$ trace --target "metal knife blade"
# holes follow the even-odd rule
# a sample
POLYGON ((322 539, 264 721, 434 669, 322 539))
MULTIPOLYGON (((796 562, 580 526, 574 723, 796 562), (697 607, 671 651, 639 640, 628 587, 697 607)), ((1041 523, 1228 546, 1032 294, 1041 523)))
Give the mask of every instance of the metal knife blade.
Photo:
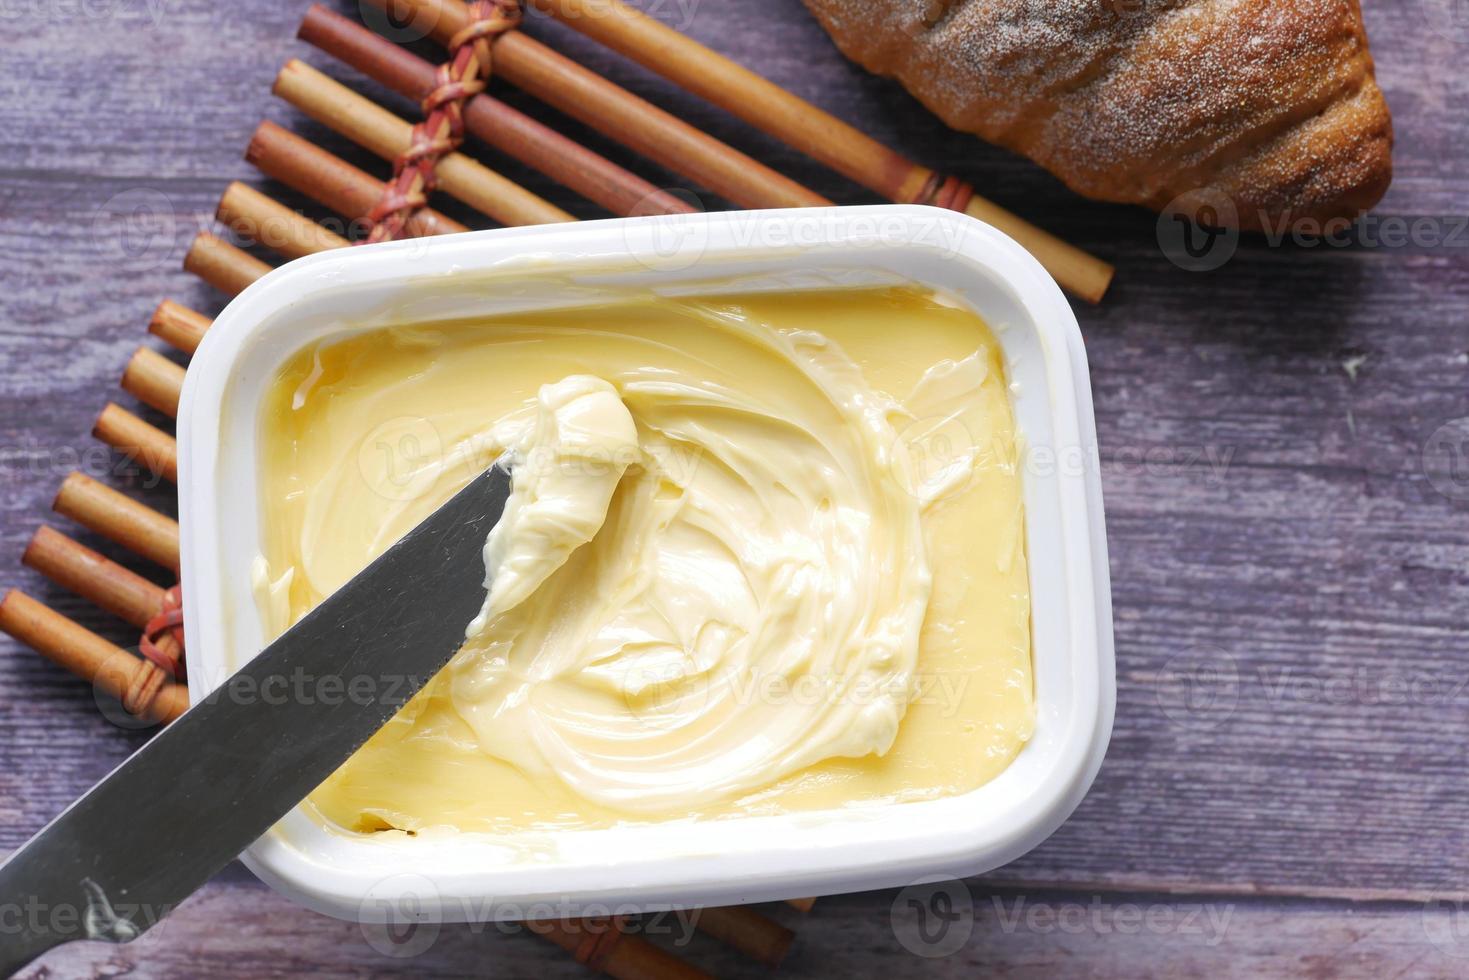
POLYGON ((202 701, 196 704, 67 809, 0 865, 0 970, 8 976, 52 946, 80 938, 125 942, 140 934, 214 875, 317 787, 444 666, 462 644, 466 627, 480 610, 486 593, 481 549, 509 494, 510 475, 497 466, 490 468, 202 701))

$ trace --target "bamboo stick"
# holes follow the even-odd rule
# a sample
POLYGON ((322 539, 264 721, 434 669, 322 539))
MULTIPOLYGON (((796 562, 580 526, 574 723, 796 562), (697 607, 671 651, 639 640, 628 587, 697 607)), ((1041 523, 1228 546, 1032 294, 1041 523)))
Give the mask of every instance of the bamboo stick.
MULTIPOLYGON (((385 186, 383 182, 325 150, 269 121, 264 121, 256 128, 246 152, 246 159, 267 174, 352 221, 364 218, 381 199, 385 186)), ((407 226, 409 234, 416 237, 464 232, 468 227, 430 208, 422 208, 410 219, 407 226)))
MULTIPOLYGON (((147 630, 151 622, 165 607, 167 592, 160 587, 49 527, 43 526, 36 531, 23 557, 23 561, 57 583, 122 618, 141 630, 147 630)), ((134 675, 132 682, 139 686, 128 692, 139 701, 131 703, 128 698, 120 697, 126 709, 140 714, 139 706, 150 700, 150 691, 157 691, 170 680, 165 674, 148 671, 143 675, 134 675)), ((177 663, 184 658, 180 640, 170 629, 154 637, 155 646, 177 663)))
POLYGON ((162 606, 164 591, 161 587, 52 528, 43 524, 34 534, 24 553, 22 561, 51 580, 110 612, 141 630, 157 613, 162 606))
POLYGON ((615 0, 528 0, 530 6, 674 82, 678 86, 725 109, 759 129, 764 130, 851 179, 893 199, 911 201, 928 182, 933 172, 910 162, 864 134, 764 78, 642 12, 615 0))
POLYGON ((271 270, 271 266, 246 252, 206 232, 201 232, 195 237, 185 258, 185 270, 193 273, 215 288, 231 296, 236 295, 271 270))
MULTIPOLYGON (((832 202, 550 49, 518 30, 502 34, 493 42, 494 74, 607 136, 721 196, 744 207, 763 208, 826 206, 832 202)), ((397 15, 411 13, 430 26, 433 35, 441 44, 469 25, 468 8, 458 0, 365 0, 382 9, 391 2, 397 15)))
POLYGON ((226 294, 233 296, 270 271, 269 265, 208 232, 200 232, 192 242, 184 260, 184 268, 226 294))
POLYGON ((211 323, 208 317, 171 300, 165 299, 156 309, 149 321, 148 331, 179 351, 190 355, 194 353, 211 323))
POLYGON ((789 951, 795 937, 795 933, 749 906, 729 906, 698 909, 696 922, 699 929, 770 969, 776 969, 789 951))
POLYGON ((817 898, 799 898, 786 900, 786 904, 804 913, 809 913, 814 906, 817 898))
MULTIPOLYGON (((0 601, 0 629, 41 653, 55 663, 77 676, 93 684, 115 699, 122 701, 140 680, 139 672, 153 670, 152 666, 21 592, 11 589, 0 601)), ((171 682, 163 682, 147 713, 154 719, 165 722, 172 721, 188 708, 187 688, 171 682)))
POLYGON ((159 379, 159 388, 155 393, 160 401, 171 404, 172 408, 158 408, 165 414, 172 418, 177 418, 177 408, 185 376, 185 369, 179 368, 177 374, 159 379))
POLYGON ((526 924, 530 930, 562 947, 595 972, 604 972, 617 980, 712 980, 710 975, 668 953, 640 937, 622 934, 610 939, 599 953, 598 942, 613 925, 600 926, 585 920, 536 920, 526 924))
MULTIPOLYGON (((54 509, 138 554, 178 573, 179 529, 176 522, 80 473, 73 473, 64 483, 53 505, 54 509)), ((97 578, 116 566, 84 560, 73 553, 65 567, 71 579, 67 584, 85 596, 137 585, 133 581, 103 582, 97 578)), ((149 689, 159 689, 169 683, 163 674, 151 674, 133 679, 141 686, 134 693, 144 705, 153 700, 148 694, 149 689)), ((183 659, 183 651, 178 640, 168 631, 156 638, 157 646, 176 661, 183 659)), ((60 567, 58 548, 52 547, 51 564, 60 567)), ((163 595, 159 593, 153 615, 163 608, 163 595)), ((31 644, 48 656, 53 655, 45 648, 31 644)), ((126 698, 120 697, 125 707, 134 710, 126 698)), ((187 708, 186 693, 182 707, 187 708)))
POLYGON ((127 364, 121 380, 122 389, 151 407, 172 417, 176 417, 184 374, 182 367, 150 348, 139 347, 127 364))
POLYGON ((104 536, 133 552, 177 573, 179 566, 179 542, 177 522, 79 472, 74 472, 66 478, 52 506, 55 511, 104 536))
MULTIPOLYGON (((620 0, 531 0, 532 6, 696 94, 890 200, 923 203, 939 178, 931 169, 919 165, 821 109, 620 0)), ((1032 252, 1061 285, 1089 302, 1098 302, 1105 293, 1114 272, 1113 267, 976 195, 963 210, 1001 230, 1032 252)))
POLYGON ((92 434, 101 441, 140 463, 152 473, 173 483, 177 484, 177 445, 174 437, 115 404, 110 402, 104 408, 94 424, 92 434))
MULTIPOLYGON (((276 94, 312 118, 390 162, 411 146, 413 125, 294 58, 283 67, 272 88, 276 94)), ((526 225, 574 221, 575 217, 460 152, 442 156, 436 165, 437 188, 504 225, 526 225)))
MULTIPOLYGON (((158 379, 158 387, 154 394, 160 402, 172 407, 159 407, 159 410, 170 417, 176 418, 178 404, 186 374, 185 369, 169 362, 173 367, 177 368, 177 372, 158 379)), ((106 415, 109 409, 104 409, 106 415)), ((146 426, 142 420, 137 420, 146 426)))
MULTIPOLYGON (((489 95, 481 94, 465 103, 464 116, 466 129, 484 142, 618 215, 694 212, 694 207, 489 95)), ((297 36, 401 95, 421 102, 436 86, 434 65, 317 3, 308 10, 297 36)))
POLYGON ((348 241, 314 221, 236 180, 227 187, 216 209, 216 218, 238 238, 258 243, 290 259, 330 249, 349 246, 348 241))

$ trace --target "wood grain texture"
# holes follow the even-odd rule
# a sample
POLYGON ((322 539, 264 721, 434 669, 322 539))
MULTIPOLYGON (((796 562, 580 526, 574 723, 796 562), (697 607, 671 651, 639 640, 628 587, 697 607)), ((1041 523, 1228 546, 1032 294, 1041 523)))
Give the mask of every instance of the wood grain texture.
MULTIPOLYGON (((1237 931, 1212 948, 1177 935, 1003 929, 975 882, 975 934, 959 954, 926 961, 902 949, 889 922, 890 893, 825 900, 804 924, 785 969, 790 975, 990 972, 1143 976, 1174 974, 1463 975, 1469 941, 1436 943, 1433 895, 1457 897, 1469 880, 1466 747, 1469 742, 1469 485, 1433 434, 1469 411, 1469 172, 1468 78, 1469 30, 1446 0, 1367 1, 1367 25, 1398 130, 1397 179, 1378 215, 1427 222, 1457 244, 1298 248, 1249 238, 1218 272, 1184 273, 1160 252, 1152 214, 1080 201, 1026 162, 940 127, 896 87, 846 64, 795 0, 644 0, 638 5, 927 164, 960 174, 993 200, 1119 265, 1117 284, 1103 307, 1079 309, 1092 363, 1115 592, 1119 694, 1116 736, 1096 786, 1073 819, 1039 850, 989 877, 1044 902, 1068 882, 1086 882, 1103 901, 1140 900, 1182 909, 1201 895, 1237 904, 1237 931)), ((292 40, 305 3, 115 0, 108 4, 17 4, 0 9, 8 70, 0 80, 0 244, 7 258, 0 323, 0 585, 18 585, 114 641, 132 643, 128 628, 20 567, 20 554, 65 474, 79 469, 172 514, 171 489, 87 436, 97 412, 110 397, 164 429, 168 420, 115 391, 118 375, 165 295, 212 315, 222 299, 178 270, 183 252, 230 180, 246 180, 316 217, 322 212, 256 175, 240 156, 262 116, 306 135, 380 178, 384 165, 269 98, 271 80, 289 57, 300 57, 411 119, 414 110, 292 40)), ((454 931, 406 967, 375 954, 351 925, 299 913, 235 868, 137 948, 59 951, 47 964, 61 976, 112 973, 138 961, 137 976, 394 973, 578 976, 581 969, 540 940, 454 931)), ((104 721, 88 688, 0 636, 0 848, 12 848, 145 739, 104 721)), ((530 33, 822 194, 844 203, 872 202, 873 195, 561 28, 532 17, 530 33)), ((722 203, 515 92, 507 100, 658 184, 722 203)), ((470 143, 487 165, 582 218, 601 212, 539 175, 470 143)), ((752 967, 700 941, 699 963, 724 975, 754 975, 752 967)), ((159 582, 161 574, 63 521, 61 529, 159 582)), ((476 215, 444 200, 444 213, 478 227, 476 215)))
MULTIPOLYGON (((1450 940, 1454 910, 1385 903, 1343 907, 1314 901, 1247 898, 1184 899, 1151 893, 988 890, 977 883, 959 893, 952 924, 939 941, 924 943, 903 893, 877 892, 824 899, 806 919, 777 975, 785 979, 922 977, 959 980, 982 976, 1045 980, 1057 977, 1212 978, 1304 977, 1379 980, 1384 977, 1445 978, 1462 977, 1469 961, 1450 940)), ((381 951, 390 947, 373 927, 306 914, 240 869, 222 875, 151 932, 131 945, 77 944, 51 954, 47 961, 58 976, 246 977, 310 975, 328 978, 382 977, 449 978, 492 976, 577 980, 591 974, 520 924, 429 926, 402 946, 416 955, 395 959, 381 951)), ((650 941, 723 977, 769 977, 773 975, 674 916, 653 916, 631 927, 650 941)))

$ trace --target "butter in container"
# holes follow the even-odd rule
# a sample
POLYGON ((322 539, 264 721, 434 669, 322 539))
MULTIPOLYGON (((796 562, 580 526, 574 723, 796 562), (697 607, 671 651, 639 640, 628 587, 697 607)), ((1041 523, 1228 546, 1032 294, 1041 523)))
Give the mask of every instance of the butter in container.
POLYGON ((722 904, 904 884, 926 874, 977 874, 1042 841, 1082 798, 1105 749, 1114 696, 1109 593, 1089 389, 1079 330, 1059 290, 1020 247, 974 219, 934 209, 897 206, 661 217, 489 232, 330 253, 292 263, 248 289, 216 321, 191 367, 181 412, 181 524, 196 699, 491 461, 509 455, 532 518, 530 537, 486 549, 502 575, 466 648, 419 698, 245 856, 260 877, 310 907, 347 917, 396 880, 444 920, 491 918, 553 899, 559 912, 613 900, 643 907, 722 904))

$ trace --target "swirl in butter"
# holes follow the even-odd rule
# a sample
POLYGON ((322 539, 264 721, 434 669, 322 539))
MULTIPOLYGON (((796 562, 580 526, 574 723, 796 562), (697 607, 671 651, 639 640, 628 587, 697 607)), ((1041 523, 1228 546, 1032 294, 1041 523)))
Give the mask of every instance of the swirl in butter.
POLYGON ((750 791, 829 757, 883 753, 891 746, 907 701, 930 584, 912 478, 890 419, 897 407, 868 388, 839 351, 812 334, 758 336, 805 375, 813 397, 798 415, 751 392, 692 379, 624 378, 622 399, 607 381, 579 375, 541 388, 529 436, 514 447, 514 491, 484 550, 492 585, 467 647, 451 666, 455 708, 476 732, 482 749, 526 770, 561 779, 589 800, 629 810, 656 810, 750 791), (748 696, 771 676, 810 689, 813 695, 791 703, 748 696), (596 533, 603 536, 571 575, 545 580, 596 533), (619 497, 613 524, 598 531, 616 492, 619 497), (625 477, 630 451, 641 449, 643 463, 625 477), (546 593, 524 603, 539 585, 546 593))
POLYGON ((509 438, 513 470, 512 492, 483 549, 488 588, 483 610, 465 631, 469 641, 491 633, 491 622, 524 601, 581 546, 589 542, 603 523, 612 498, 628 466, 638 454, 638 438, 634 421, 613 387, 601 379, 578 375, 540 389, 533 422, 522 436, 509 438))
POLYGON ((315 795, 327 815, 357 829, 507 826, 479 818, 487 805, 521 826, 778 808, 878 772, 857 799, 888 783, 901 799, 933 795, 946 767, 922 754, 991 753, 994 759, 960 760, 967 778, 998 771, 1030 734, 1028 611, 1013 434, 996 346, 976 317, 921 294, 895 291, 734 300, 653 300, 442 329, 394 329, 374 350, 363 337, 315 350, 283 379, 264 437, 298 436, 268 476, 296 498, 275 509, 257 590, 276 630, 290 623, 492 459, 507 453, 514 473, 511 500, 486 544, 487 602, 449 668, 315 795), (974 715, 934 719, 925 698, 941 688, 923 661, 956 661, 944 679, 967 682, 945 708, 974 715), (884 345, 865 325, 876 311, 905 319, 884 345), (966 543, 933 538, 957 512, 952 530, 989 535, 966 543), (929 740, 917 754, 894 749, 910 733, 929 740), (404 767, 433 758, 441 783, 404 767), (824 297, 828 316, 782 316, 782 310, 815 311, 824 297), (872 382, 908 375, 902 393, 872 382), (402 792, 385 792, 384 772, 397 772, 402 792), (956 575, 956 549, 978 559, 956 575), (464 359, 479 351, 477 385, 464 359), (513 787, 508 804, 481 801, 513 787), (935 720, 952 742, 933 741, 935 720), (983 631, 982 650, 961 649, 983 631))

